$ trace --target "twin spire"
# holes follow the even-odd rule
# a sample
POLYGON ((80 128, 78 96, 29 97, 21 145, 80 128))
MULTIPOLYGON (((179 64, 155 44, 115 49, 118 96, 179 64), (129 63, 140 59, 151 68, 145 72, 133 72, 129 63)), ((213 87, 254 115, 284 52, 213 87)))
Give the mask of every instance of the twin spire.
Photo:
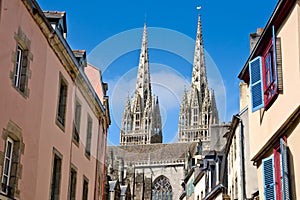
MULTIPOLYGON (((153 143, 162 143, 162 127, 160 111, 158 99, 152 96, 148 51, 147 32, 147 27, 145 22, 143 32, 142 43, 139 60, 135 91, 131 101, 128 94, 128 96, 124 110, 121 128, 120 141, 120 145, 150 144, 153 143)), ((208 89, 204 49, 202 34, 202 27, 200 15, 198 15, 198 22, 194 58, 190 91, 184 90, 183 98, 180 108, 180 112, 178 128, 178 142, 189 142, 202 140, 204 141, 209 139, 209 132, 208 132, 210 124, 218 123, 218 114, 213 91, 208 89)))

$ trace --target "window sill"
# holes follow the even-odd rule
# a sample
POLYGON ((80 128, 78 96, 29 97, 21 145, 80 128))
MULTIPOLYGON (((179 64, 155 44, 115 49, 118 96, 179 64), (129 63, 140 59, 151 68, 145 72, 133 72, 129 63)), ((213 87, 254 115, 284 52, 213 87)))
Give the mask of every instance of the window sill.
MULTIPOLYGON (((24 98, 26 99, 30 96, 25 92, 22 92, 20 89, 13 84, 12 83, 12 87, 24 98)), ((26 90, 25 89, 25 91, 26 91, 26 90)))
POLYGON ((56 125, 64 132, 65 132, 65 126, 62 124, 61 123, 57 118, 56 116, 56 120, 54 121, 56 121, 56 125))
POLYGON ((79 149, 79 144, 80 138, 79 141, 75 140, 73 136, 72 137, 72 141, 79 149))
POLYGON ((0 194, 0 199, 3 200, 14 200, 14 198, 10 197, 9 197, 5 194, 2 192, 0 194))
POLYGON ((90 160, 90 153, 85 152, 85 155, 88 160, 90 160))

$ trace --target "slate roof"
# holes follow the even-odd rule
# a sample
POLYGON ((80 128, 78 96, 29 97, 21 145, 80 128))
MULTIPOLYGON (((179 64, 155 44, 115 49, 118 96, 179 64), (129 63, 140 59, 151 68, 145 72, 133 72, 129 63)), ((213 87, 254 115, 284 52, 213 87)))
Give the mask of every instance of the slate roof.
POLYGON ((162 143, 156 144, 139 145, 117 146, 108 146, 107 153, 108 156, 111 156, 110 152, 113 151, 114 156, 122 157, 123 158, 125 162, 136 162, 148 160, 151 160, 151 162, 155 161, 168 160, 180 160, 185 159, 186 154, 188 150, 193 153, 195 152, 197 147, 197 143, 195 142, 191 142, 193 143, 182 143, 160 144, 162 143))

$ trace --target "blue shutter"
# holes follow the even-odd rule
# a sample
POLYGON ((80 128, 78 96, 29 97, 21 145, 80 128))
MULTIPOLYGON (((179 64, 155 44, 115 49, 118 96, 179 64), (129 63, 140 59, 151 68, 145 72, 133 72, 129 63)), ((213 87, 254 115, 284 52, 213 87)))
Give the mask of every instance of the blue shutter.
POLYGON ((259 56, 249 62, 249 66, 250 82, 250 90, 252 105, 252 112, 254 112, 259 109, 263 107, 264 107, 263 89, 262 72, 262 57, 259 56))
POLYGON ((282 190, 283 200, 289 200, 290 198, 289 178, 288 161, 288 148, 286 143, 281 137, 280 141, 280 145, 281 161, 281 180, 282 190))
POLYGON ((276 192, 275 183, 274 164, 274 157, 273 155, 269 157, 262 160, 263 168, 263 172, 264 190, 264 199, 269 200, 276 200, 276 192))

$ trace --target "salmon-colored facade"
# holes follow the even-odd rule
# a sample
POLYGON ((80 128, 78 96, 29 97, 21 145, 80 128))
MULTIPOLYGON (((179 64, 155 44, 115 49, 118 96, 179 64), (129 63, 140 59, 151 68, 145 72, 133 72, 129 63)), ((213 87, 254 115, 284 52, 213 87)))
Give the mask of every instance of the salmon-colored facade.
POLYGON ((300 61, 299 57, 300 53, 300 5, 299 1, 291 0, 280 0, 277 5, 262 34, 243 69, 238 77, 248 84, 248 90, 250 97, 248 104, 249 108, 249 132, 250 152, 253 163, 257 168, 257 172, 259 189, 259 199, 298 199, 300 196, 300 185, 299 181, 300 175, 300 157, 296 155, 300 152, 300 128, 299 124, 300 120, 300 61), (255 84, 259 84, 260 80, 262 84, 262 98, 261 105, 258 106, 260 98, 256 96, 261 93, 256 91, 255 84), (255 79, 255 72, 259 73, 258 56, 261 60, 261 78, 255 79), (269 54, 273 60, 268 61, 269 54))
POLYGON ((105 178, 105 158, 107 130, 110 123, 108 101, 106 95, 107 85, 101 82, 101 74, 96 68, 91 69, 97 73, 98 77, 89 79, 94 74, 85 74, 84 70, 91 71, 90 66, 81 66, 79 60, 75 56, 65 40, 66 32, 65 18, 61 17, 61 21, 48 21, 50 14, 56 15, 60 14, 65 17, 65 13, 43 13, 35 0, 24 1, 20 0, 0 0, 0 42, 1 46, 0 55, 0 126, 1 130, 0 145, 0 175, 2 181, 0 199, 28 199, 32 200, 51 199, 103 199, 105 178), (76 127, 76 136, 74 136, 74 127, 76 127))

